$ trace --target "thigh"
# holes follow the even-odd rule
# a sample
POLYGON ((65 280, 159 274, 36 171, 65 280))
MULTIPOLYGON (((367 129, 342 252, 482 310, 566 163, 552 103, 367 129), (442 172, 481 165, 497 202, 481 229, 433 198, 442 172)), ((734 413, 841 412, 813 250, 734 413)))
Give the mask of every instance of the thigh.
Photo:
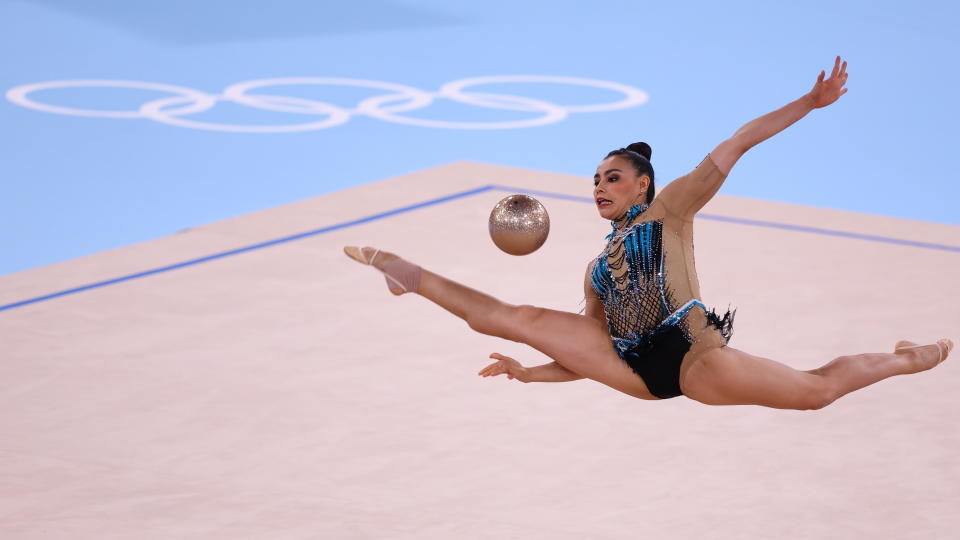
POLYGON ((680 382, 685 395, 697 401, 713 405, 743 405, 750 404, 785 409, 818 409, 830 402, 830 393, 824 377, 809 372, 800 371, 775 361, 752 355, 730 347, 722 347, 703 351, 693 360, 680 382))
POLYGON ((527 344, 548 356, 569 370, 641 399, 658 399, 650 393, 643 381, 615 352, 605 324, 595 319, 583 315, 531 306, 516 306, 517 312, 515 336, 516 340, 527 344))

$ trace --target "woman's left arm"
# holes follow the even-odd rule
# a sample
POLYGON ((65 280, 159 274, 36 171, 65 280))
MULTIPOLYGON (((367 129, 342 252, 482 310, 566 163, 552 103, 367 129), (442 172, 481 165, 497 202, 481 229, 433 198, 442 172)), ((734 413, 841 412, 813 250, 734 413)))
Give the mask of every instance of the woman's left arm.
POLYGON ((696 214, 718 191, 737 160, 752 147, 780 132, 816 108, 824 107, 833 103, 847 91, 843 87, 847 79, 846 62, 841 63, 841 58, 837 57, 830 79, 824 80, 825 72, 821 72, 812 90, 804 96, 781 108, 758 118, 741 127, 733 136, 718 145, 708 156, 716 167, 699 166, 689 173, 667 184, 657 198, 670 213, 686 221, 692 220, 696 214))
POLYGON ((738 159, 752 147, 775 135, 802 118, 813 109, 825 107, 837 101, 848 90, 844 87, 848 75, 846 71, 847 63, 838 56, 829 78, 824 81, 825 71, 821 72, 813 88, 809 93, 777 110, 760 117, 744 125, 731 137, 718 145, 710 154, 713 161, 724 176, 728 174, 738 159))
POLYGON ((493 352, 489 357, 498 360, 480 371, 478 375, 485 377, 507 374, 508 379, 515 379, 525 383, 534 382, 568 382, 583 379, 584 377, 563 367, 555 361, 547 364, 526 368, 512 358, 493 352))

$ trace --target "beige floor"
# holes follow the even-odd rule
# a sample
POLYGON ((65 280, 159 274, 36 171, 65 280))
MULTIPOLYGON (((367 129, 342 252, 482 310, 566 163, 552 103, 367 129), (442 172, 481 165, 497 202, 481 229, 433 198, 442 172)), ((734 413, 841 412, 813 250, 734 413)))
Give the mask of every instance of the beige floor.
MULTIPOLYGON (((0 539, 355 539, 535 538, 539 539, 960 538, 960 427, 960 366, 954 358, 931 372, 884 381, 819 411, 785 411, 748 407, 708 407, 682 397, 657 403, 633 399, 590 381, 537 385, 475 376, 494 350, 533 365, 547 360, 528 347, 472 333, 465 324, 417 296, 389 296, 379 274, 350 262, 340 251, 342 244, 376 244, 507 301, 578 311, 585 264, 601 249, 609 226, 588 203, 550 195, 590 196, 590 179, 470 163, 456 163, 193 229, 170 237, 0 278, 0 539), (526 258, 497 252, 486 233, 488 211, 509 192, 495 188, 286 242, 23 305, 15 303, 372 216, 491 184, 535 190, 553 218, 547 245, 526 258)), ((722 196, 710 203, 697 223, 697 261, 707 305, 738 307, 733 346, 807 370, 841 354, 888 350, 898 338, 926 341, 960 334, 960 228, 722 196), (922 246, 837 235, 847 233, 934 244, 922 246), (835 231, 830 233, 786 229, 769 223, 835 231), (724 222, 722 216, 768 224, 724 222)))

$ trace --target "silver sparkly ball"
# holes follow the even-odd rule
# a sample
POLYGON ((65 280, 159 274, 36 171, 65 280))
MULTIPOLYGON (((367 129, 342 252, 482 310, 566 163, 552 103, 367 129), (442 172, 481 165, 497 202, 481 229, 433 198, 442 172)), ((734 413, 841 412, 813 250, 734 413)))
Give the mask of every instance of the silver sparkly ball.
POLYGON ((516 194, 507 197, 498 202, 491 212, 489 220, 489 232, 494 243, 503 251, 512 255, 524 255, 532 253, 542 246, 546 240, 549 232, 549 217, 545 208, 538 200, 528 195, 516 194))

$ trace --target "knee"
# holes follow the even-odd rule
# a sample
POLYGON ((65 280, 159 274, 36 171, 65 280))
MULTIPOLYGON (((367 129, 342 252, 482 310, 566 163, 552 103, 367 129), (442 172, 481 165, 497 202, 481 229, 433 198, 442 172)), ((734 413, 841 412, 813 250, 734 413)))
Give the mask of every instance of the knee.
POLYGON ((819 410, 824 408, 833 403, 839 397, 833 389, 826 384, 822 384, 806 393, 799 409, 802 410, 819 410))
POLYGON ((500 337, 514 341, 521 341, 523 333, 534 325, 542 313, 542 309, 528 305, 513 305, 501 303, 479 316, 470 317, 467 322, 471 329, 480 333, 500 337))
POLYGON ((808 406, 802 408, 801 410, 820 410, 833 403, 834 399, 817 399, 810 402, 808 406))

